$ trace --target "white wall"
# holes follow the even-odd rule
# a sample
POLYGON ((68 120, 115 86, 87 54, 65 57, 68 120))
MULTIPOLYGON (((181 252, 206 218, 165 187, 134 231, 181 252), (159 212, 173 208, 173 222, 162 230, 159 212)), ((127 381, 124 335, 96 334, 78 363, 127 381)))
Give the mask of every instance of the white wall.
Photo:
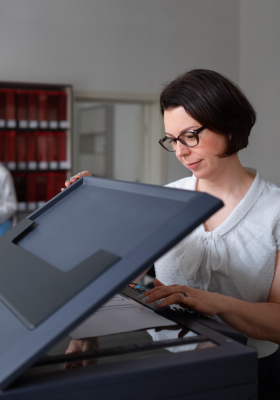
POLYGON ((89 90, 141 92, 158 92, 164 83, 189 68, 198 67, 212 68, 225 73, 235 80, 238 76, 238 2, 229 0, 67 0, 1 0, 0 15, 0 80, 60 82, 73 83, 76 89, 89 90))
POLYGON ((266 179, 280 186, 280 165, 279 161, 280 147, 280 50, 280 25, 279 21, 280 11, 280 0, 241 0, 240 17, 241 26, 240 37, 240 85, 253 104, 257 112, 257 123, 253 130, 248 149, 242 151, 241 158, 243 165, 256 168, 260 171, 261 175, 266 179))
POLYGON ((138 174, 139 176, 138 169, 140 167, 137 162, 137 159, 139 147, 139 117, 141 113, 142 106, 138 104, 114 104, 114 125, 113 139, 114 143, 113 150, 113 175, 116 180, 139 181, 138 174))
MULTIPOLYGON (((58 83, 72 83, 76 90, 115 91, 126 92, 159 93, 163 85, 179 74, 191 68, 207 68, 216 70, 225 74, 235 81, 239 80, 239 0, 45 0, 1 0, 0 15, 0 80, 51 82, 58 83)), ((167 180, 172 181, 185 176, 188 171, 173 158, 168 157, 167 168, 167 180)))

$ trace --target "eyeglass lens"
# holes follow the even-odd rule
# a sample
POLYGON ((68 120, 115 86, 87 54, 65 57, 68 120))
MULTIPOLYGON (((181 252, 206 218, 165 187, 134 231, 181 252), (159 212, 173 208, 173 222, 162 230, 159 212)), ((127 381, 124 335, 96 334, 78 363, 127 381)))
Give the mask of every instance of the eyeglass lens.
MULTIPOLYGON (((182 144, 183 142, 186 146, 190 147, 193 147, 197 145, 198 144, 197 137, 191 132, 187 132, 182 135, 180 135, 180 140, 182 144)), ((168 137, 163 141, 163 143, 164 147, 169 151, 176 151, 177 147, 177 144, 178 140, 174 138, 168 137)))

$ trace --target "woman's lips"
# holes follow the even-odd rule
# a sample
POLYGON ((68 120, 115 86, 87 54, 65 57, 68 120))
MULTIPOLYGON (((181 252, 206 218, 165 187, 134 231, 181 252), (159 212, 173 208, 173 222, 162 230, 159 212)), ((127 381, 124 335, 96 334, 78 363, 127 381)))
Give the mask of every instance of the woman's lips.
POLYGON ((189 168, 191 170, 195 169, 201 162, 202 160, 199 161, 194 163, 187 164, 187 168, 189 168))

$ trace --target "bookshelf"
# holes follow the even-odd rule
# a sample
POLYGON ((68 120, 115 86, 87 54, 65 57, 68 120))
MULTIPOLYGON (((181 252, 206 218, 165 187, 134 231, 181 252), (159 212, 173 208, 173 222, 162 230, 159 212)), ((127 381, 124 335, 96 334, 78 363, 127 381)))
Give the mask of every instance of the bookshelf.
POLYGON ((0 82, 0 160, 10 171, 13 177, 18 201, 17 221, 19 221, 59 193, 64 184, 65 180, 71 176, 72 158, 72 86, 67 84, 63 85, 36 83, 0 82))

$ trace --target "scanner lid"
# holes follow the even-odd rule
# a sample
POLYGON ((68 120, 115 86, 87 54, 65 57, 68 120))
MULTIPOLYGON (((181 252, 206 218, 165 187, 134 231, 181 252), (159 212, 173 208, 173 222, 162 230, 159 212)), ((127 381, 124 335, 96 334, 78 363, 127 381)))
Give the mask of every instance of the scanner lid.
POLYGON ((215 212, 222 207, 223 202, 205 193, 90 177, 83 177, 21 222, 0 238, 0 388, 3 389, 32 364, 60 339, 131 281, 215 212))

